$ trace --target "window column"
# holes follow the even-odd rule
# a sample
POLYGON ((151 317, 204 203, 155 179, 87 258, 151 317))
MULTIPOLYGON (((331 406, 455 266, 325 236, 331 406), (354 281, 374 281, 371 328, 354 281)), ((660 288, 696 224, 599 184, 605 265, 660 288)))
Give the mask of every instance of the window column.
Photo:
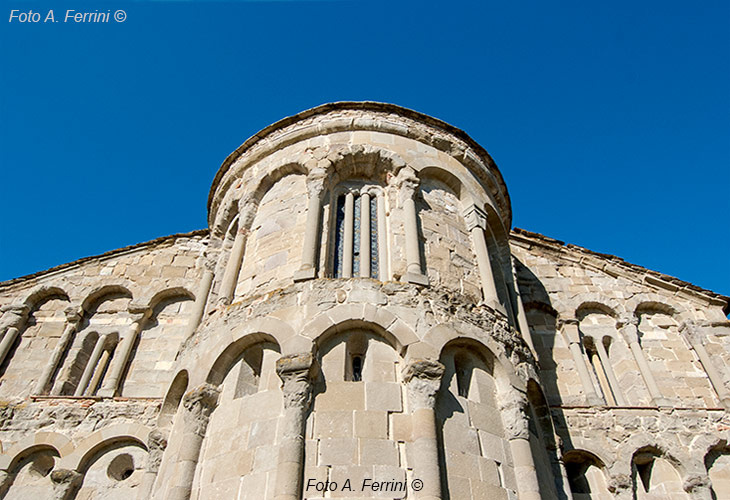
POLYGON ((353 277, 354 238, 354 195, 352 192, 348 192, 345 196, 344 231, 343 240, 343 260, 342 265, 343 269, 342 273, 342 277, 347 278, 353 277))
POLYGON ((316 278, 316 260, 318 244, 321 240, 320 224, 322 207, 322 198, 324 191, 324 185, 325 177, 318 175, 316 177, 308 176, 307 180, 308 200, 304 240, 302 254, 302 262, 299 270, 294 273, 294 282, 316 278))
POLYGON ((129 311, 130 315, 141 315, 137 319, 133 321, 128 330, 126 335, 121 340, 117 354, 113 359, 111 364, 109 376, 104 384, 103 388, 99 391, 99 395, 104 396, 113 397, 119 389, 120 380, 124 370, 128 363, 132 351, 138 337, 146 321, 153 311, 145 306, 135 306, 130 304, 129 311))
POLYGON ((28 318, 29 310, 29 306, 22 304, 15 304, 11 305, 3 306, 0 310, 3 313, 2 318, 2 330, 4 330, 2 341, 0 341, 0 364, 2 364, 10 351, 20 331, 24 326, 28 318))
POLYGON ((496 310, 505 312, 499 300, 493 273, 485 234, 487 217, 485 212, 474 205, 467 208, 463 214, 467 229, 470 232, 479 270, 483 294, 483 299, 486 304, 496 310))
POLYGON ((635 318, 630 318, 624 325, 622 329, 625 338, 629 346, 633 356, 639 368, 641 374, 645 382, 653 402, 656 406, 665 407, 671 406, 669 401, 662 396, 658 386, 653 376, 638 339, 638 330, 635 318))
POLYGON ((396 177, 396 182, 399 189, 399 197, 401 201, 404 225, 406 264, 406 273, 401 279, 406 282, 427 286, 429 283, 428 278, 422 272, 422 266, 419 243, 417 213, 415 201, 416 194, 420 181, 415 174, 415 170, 410 167, 405 167, 401 169, 396 177))
POLYGON ((59 367, 59 363, 63 355, 66 351, 74 334, 78 329, 83 316, 83 309, 70 307, 64 311, 66 318, 66 325, 60 339, 53 352, 51 359, 45 368, 34 389, 34 394, 42 395, 47 393, 54 375, 59 367))
POLYGON ((569 349, 573 358, 575 366, 584 389, 587 404, 593 406, 602 405, 603 401, 598 397, 588 371, 581 347, 580 334, 577 320, 565 320, 562 325, 562 329, 563 337, 569 345, 569 349))

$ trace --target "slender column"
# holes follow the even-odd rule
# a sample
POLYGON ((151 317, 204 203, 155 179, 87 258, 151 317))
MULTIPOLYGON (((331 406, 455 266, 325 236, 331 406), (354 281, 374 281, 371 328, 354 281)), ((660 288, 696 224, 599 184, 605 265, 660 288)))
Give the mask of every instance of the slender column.
POLYGON ((414 171, 411 167, 404 167, 399 172, 397 176, 397 183, 403 211, 405 242, 406 266, 406 272, 403 277, 403 281, 426 286, 429 284, 428 279, 422 272, 422 266, 419 243, 417 213, 415 201, 416 191, 420 182, 414 171))
POLYGON ((115 356, 113 357, 109 375, 98 395, 109 397, 115 396, 118 390, 121 377, 127 365, 136 341, 147 319, 150 315, 152 311, 148 307, 130 304, 129 311, 131 315, 140 315, 138 319, 134 320, 128 329, 127 333, 121 340, 115 356))
POLYGON ((517 316, 518 326, 523 338, 530 348, 537 359, 536 352, 527 320, 526 313, 523 302, 518 283, 516 268, 514 258, 511 258, 513 281, 514 279, 514 287, 517 300, 517 305, 518 309, 517 316))
POLYGON ((74 498, 83 481, 84 475, 74 470, 58 469, 51 472, 50 476, 53 486, 53 500, 70 500, 74 498))
POLYGON ((152 492, 155 480, 160 467, 164 452, 167 446, 167 435, 158 429, 155 429, 150 432, 147 444, 148 450, 147 464, 145 472, 141 480, 139 492, 137 496, 138 500, 149 500, 152 496, 152 492))
POLYGON ((624 335, 629 345, 634 358, 639 368, 641 374, 646 384, 653 402, 657 406, 662 407, 666 407, 670 406, 669 401, 662 396, 660 391, 651 371, 638 340, 638 330, 634 318, 625 323, 622 329, 624 335))
POLYGON ((622 392, 617 378, 613 369, 607 352, 601 339, 597 338, 593 338, 594 344, 605 374, 608 380, 609 386, 618 406, 626 406, 626 401, 622 392))
POLYGON ((529 441, 528 415, 527 414, 528 402, 525 394, 511 387, 508 393, 503 396, 499 405, 505 431, 505 435, 509 441, 518 490, 518 496, 520 500, 541 500, 538 478, 529 441))
POLYGON ((585 358, 581 349, 580 342, 580 334, 578 328, 578 322, 575 320, 567 320, 563 322, 562 329, 564 337, 569 344, 569 349, 573 358, 575 366, 584 389, 587 404, 593 406, 602 405, 603 401, 598 397, 588 371, 585 358))
POLYGON ((294 273, 294 281, 301 281, 316 278, 316 261, 317 251, 321 237, 320 225, 322 208, 322 197, 324 190, 324 182, 325 178, 322 176, 307 177, 308 201, 304 239, 302 253, 302 262, 299 270, 294 273))
POLYGON ((351 278, 353 274, 354 236, 354 195, 352 192, 348 192, 345 197, 344 231, 343 260, 343 278, 351 278))
POLYGON ((77 330, 83 316, 83 310, 69 307, 65 310, 66 320, 66 325, 62 335, 52 354, 51 359, 44 369, 34 389, 34 394, 41 395, 47 393, 52 380, 59 367, 60 362, 69 345, 74 334, 77 330))
POLYGON ((312 380, 315 372, 316 363, 311 353, 304 353, 284 356, 277 360, 276 367, 277 373, 282 381, 282 388, 284 399, 284 407, 282 419, 283 429, 277 464, 277 478, 274 494, 274 500, 297 500, 301 498, 304 463, 304 450, 306 417, 311 401, 312 380))
POLYGON ((571 490, 566 467, 562 455, 558 460, 558 467, 561 477, 562 489, 558 490, 558 496, 560 500, 573 500, 572 490, 571 490))
POLYGON ((187 393, 184 397, 181 408, 183 412, 183 428, 182 445, 178 456, 177 473, 176 477, 178 482, 168 489, 165 500, 188 500, 191 494, 193 482, 203 441, 211 415, 218 403, 219 389, 209 384, 205 384, 187 393))
POLYGON ((485 231, 486 231, 486 213, 474 205, 471 205, 463 214, 467 229, 469 230, 477 259, 477 263, 481 280, 484 302, 489 306, 500 311, 505 312, 504 307, 500 304, 487 246, 485 231))
POLYGON ((385 197, 383 193, 379 192, 377 196, 377 213, 378 235, 378 247, 379 269, 379 281, 388 281, 389 277, 388 268, 388 264, 389 254, 387 246, 387 235, 386 214, 385 197))
POLYGON ((245 248, 247 234, 247 230, 240 226, 241 222, 239 218, 239 227, 236 233, 232 249, 231 249, 221 283, 219 295, 219 302, 223 304, 229 304, 234 294, 245 248))
POLYGON ((195 299, 192 312, 183 337, 184 340, 188 339, 195 331, 202 320, 210 291, 214 275, 213 268, 211 270, 212 262, 206 260, 204 264, 203 274, 201 280, 195 299))
POLYGON ((21 304, 15 304, 11 305, 3 306, 0 310, 3 313, 0 327, 4 334, 0 343, 0 365, 4 362, 16 339, 20 331, 25 324, 28 318, 29 310, 28 306, 21 304))
POLYGON ((702 337, 699 326, 694 321, 687 321, 680 327, 680 332, 695 352, 697 355, 711 383, 723 405, 726 409, 730 409, 730 393, 725 385, 721 376, 714 364, 702 341, 702 337))
POLYGON ((91 355, 86 365, 81 378, 74 392, 74 396, 81 396, 86 393, 86 389, 99 361, 102 352, 104 348, 109 334, 105 334, 98 338, 91 355))
POLYGON ((437 395, 445 369, 441 363, 428 359, 417 359, 407 364, 403 372, 403 379, 407 386, 408 398, 412 419, 413 461, 414 477, 420 479, 423 483, 423 488, 419 491, 414 491, 415 498, 421 500, 438 500, 442 498, 440 469, 435 408, 437 395))
MULTIPOLYGON (((85 395, 93 396, 100 382, 102 375, 103 375, 109 361, 111 354, 112 346, 110 345, 106 345, 103 350, 100 357, 99 362, 98 362, 92 378, 85 392, 85 395)), ((111 343, 107 341, 107 344, 111 343)))
POLYGON ((360 277, 370 277, 371 258, 370 235, 370 193, 363 192, 360 197, 360 269, 360 277))

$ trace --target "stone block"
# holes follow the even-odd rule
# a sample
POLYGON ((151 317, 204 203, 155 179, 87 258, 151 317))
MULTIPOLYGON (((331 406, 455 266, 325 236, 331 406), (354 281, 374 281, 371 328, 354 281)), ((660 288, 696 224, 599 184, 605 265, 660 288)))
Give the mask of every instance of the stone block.
POLYGON ((402 398, 401 385, 397 383, 375 382, 365 382, 365 402, 367 410, 401 412, 403 407, 402 404, 402 398))
POLYGON ((315 424, 314 438, 349 438, 353 436, 353 411, 319 411, 315 412, 314 420, 315 424))
POLYGON ((355 437, 362 438, 387 439, 388 435, 388 413, 380 411, 354 411, 354 423, 355 437))
POLYGON ((395 442, 389 440, 379 439, 370 439, 364 438, 359 440, 359 461, 360 465, 384 465, 399 466, 399 454, 395 442))
POLYGON ((332 438, 328 439, 321 439, 319 445, 319 466, 327 465, 331 466, 338 465, 350 465, 357 463, 358 445, 357 439, 339 438, 332 438))

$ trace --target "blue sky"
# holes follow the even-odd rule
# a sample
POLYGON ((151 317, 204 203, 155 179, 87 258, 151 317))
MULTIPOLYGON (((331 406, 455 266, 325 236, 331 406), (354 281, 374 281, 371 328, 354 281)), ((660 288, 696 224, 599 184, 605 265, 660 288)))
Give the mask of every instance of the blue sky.
POLYGON ((0 0, 0 164, 1 182, 0 281, 115 248, 206 226, 206 195, 221 161, 248 137, 278 119, 325 102, 341 100, 389 101, 437 117, 465 130, 491 153, 505 177, 513 201, 514 225, 625 259, 730 296, 730 238, 727 227, 730 187, 730 4, 726 1, 561 2, 295 1, 248 2, 148 1, 45 2, 0 0), (126 10, 126 22, 97 24, 7 22, 12 9, 45 13, 52 8, 60 21, 67 10, 126 10))

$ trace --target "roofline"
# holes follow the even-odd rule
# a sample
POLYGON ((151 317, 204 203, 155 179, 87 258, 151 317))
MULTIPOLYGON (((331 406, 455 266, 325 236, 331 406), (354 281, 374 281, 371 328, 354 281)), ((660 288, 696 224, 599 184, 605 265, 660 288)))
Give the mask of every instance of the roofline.
POLYGON ((131 245, 108 251, 101 254, 85 257, 44 270, 11 279, 0 283, 0 289, 4 288, 33 279, 52 273, 73 267, 97 259, 105 258, 121 254, 130 251, 159 244, 169 240, 174 240, 180 238, 189 237, 204 236, 208 234, 210 230, 206 229, 200 229, 185 233, 178 233, 131 245))
POLYGON ((210 212, 215 192, 221 180, 228 171, 231 165, 245 152, 273 132, 313 116, 339 110, 356 110, 377 111, 397 114, 424 123, 433 127, 442 129, 468 144, 479 156, 484 159, 494 174, 503 192, 511 221, 511 200, 502 174, 491 156, 481 145, 462 130, 444 121, 411 109, 392 104, 373 101, 339 101, 323 104, 284 118, 264 128, 249 138, 235 150, 227 156, 216 173, 210 189, 206 208, 210 212))
POLYGON ((640 282, 673 291, 684 290, 693 295, 698 296, 706 300, 714 300, 718 305, 722 305, 723 310, 726 315, 730 313, 730 297, 703 288, 675 277, 634 264, 630 263, 619 257, 611 254, 597 252, 534 232, 519 228, 514 228, 510 233, 510 240, 523 241, 560 251, 566 249, 586 254, 586 259, 582 259, 580 263, 584 265, 588 263, 587 259, 600 259, 606 263, 602 266, 595 266, 606 272, 607 264, 616 266, 636 276, 642 275, 640 282))

